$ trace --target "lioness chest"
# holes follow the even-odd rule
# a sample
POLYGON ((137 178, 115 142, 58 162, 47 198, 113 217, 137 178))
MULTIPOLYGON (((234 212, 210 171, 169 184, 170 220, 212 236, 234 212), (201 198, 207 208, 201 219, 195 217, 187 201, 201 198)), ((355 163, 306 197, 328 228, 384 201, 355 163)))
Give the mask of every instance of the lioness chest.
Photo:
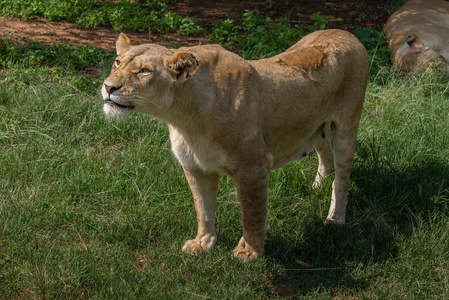
POLYGON ((227 174, 229 173, 227 167, 230 163, 229 158, 225 151, 215 144, 209 139, 207 137, 200 134, 192 136, 188 136, 184 133, 179 132, 175 127, 169 125, 170 137, 173 152, 176 157, 184 168, 191 169, 197 169, 198 167, 205 172, 215 172, 227 174))

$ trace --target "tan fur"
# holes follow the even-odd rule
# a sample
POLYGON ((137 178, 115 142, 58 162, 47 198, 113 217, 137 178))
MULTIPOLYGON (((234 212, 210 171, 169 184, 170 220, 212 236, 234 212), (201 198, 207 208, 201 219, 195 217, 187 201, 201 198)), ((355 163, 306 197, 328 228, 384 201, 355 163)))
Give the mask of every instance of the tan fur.
POLYGON ((318 45, 311 47, 307 47, 298 52, 299 51, 290 51, 283 54, 275 61, 280 64, 291 67, 308 72, 316 71, 321 67, 324 62, 326 55, 326 46, 318 45))
POLYGON ((343 223, 345 219, 349 176, 355 152, 357 130, 363 103, 368 74, 368 57, 365 49, 352 34, 339 30, 329 30, 311 33, 285 52, 271 58, 253 61, 247 61, 217 45, 207 45, 170 50, 161 46, 149 44, 132 47, 122 33, 117 43, 118 55, 110 76, 104 82, 102 93, 105 100, 104 111, 109 118, 121 118, 130 111, 147 113, 168 124, 173 152, 182 165, 193 195, 198 223, 197 237, 186 242, 182 250, 192 253, 207 251, 213 247, 217 239, 214 227, 214 211, 220 173, 230 176, 235 182, 242 212, 243 235, 234 251, 234 256, 242 258, 257 258, 263 253, 268 207, 268 180, 270 170, 280 167, 290 161, 303 158, 315 148, 319 156, 319 166, 314 185, 319 186, 323 179, 335 168, 335 178, 328 218, 328 222, 343 223))
POLYGON ((413 0, 408 2, 391 15, 387 21, 384 30, 388 42, 388 46, 391 52, 391 60, 393 64, 398 66, 400 70, 405 72, 417 69, 421 70, 425 68, 432 62, 439 64, 444 70, 449 70, 449 2, 442 0, 413 0))

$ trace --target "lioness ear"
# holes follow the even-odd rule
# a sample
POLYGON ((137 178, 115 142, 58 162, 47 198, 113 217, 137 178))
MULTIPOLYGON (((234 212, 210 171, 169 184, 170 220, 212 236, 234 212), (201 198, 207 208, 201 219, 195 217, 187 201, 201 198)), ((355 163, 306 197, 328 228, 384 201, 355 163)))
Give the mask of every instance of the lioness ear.
POLYGON ((116 49, 117 55, 120 55, 124 53, 130 49, 132 47, 129 39, 124 33, 120 33, 120 34, 116 42, 116 49))
POLYGON ((164 64, 167 69, 172 73, 174 82, 176 84, 180 84, 184 82, 199 69, 199 64, 197 60, 193 54, 185 52, 180 52, 172 55, 164 59, 164 64))

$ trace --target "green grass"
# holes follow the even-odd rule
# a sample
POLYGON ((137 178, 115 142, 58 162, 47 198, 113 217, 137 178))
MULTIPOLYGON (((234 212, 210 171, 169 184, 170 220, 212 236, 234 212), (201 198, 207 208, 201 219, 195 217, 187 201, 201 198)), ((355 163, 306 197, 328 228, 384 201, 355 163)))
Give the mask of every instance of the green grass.
MULTIPOLYGON (((218 246, 208 254, 192 257, 181 252, 181 245, 196 234, 196 219, 191 194, 180 166, 171 153, 166 126, 147 116, 132 114, 121 123, 109 123, 104 119, 99 88, 110 67, 114 54, 87 47, 64 45, 46 47, 31 43, 19 46, 0 40, 0 299, 143 299, 147 298, 176 299, 182 298, 247 299, 274 298, 335 299, 442 299, 449 298, 449 128, 448 77, 431 67, 425 74, 400 75, 387 63, 384 39, 368 27, 356 34, 370 50, 371 72, 358 138, 358 147, 350 184, 347 224, 342 226, 324 225, 322 221, 327 214, 331 192, 331 179, 315 191, 311 187, 318 163, 315 155, 271 173, 269 188, 270 202, 265 256, 260 261, 245 263, 232 257, 232 250, 241 236, 240 211, 232 181, 226 177, 221 178, 216 216, 218 246), (94 81, 84 74, 93 65, 99 65, 100 78, 94 81)), ((281 48, 282 41, 252 53, 241 50, 246 58, 270 55, 281 48)), ((259 17, 238 26, 256 24, 263 31, 276 26, 259 17)), ((234 37, 237 44, 250 30, 239 27, 234 37)), ((286 25, 278 30, 289 33, 291 29, 286 25)), ((242 17, 250 20, 257 13, 250 13, 242 17)), ((256 41, 260 36, 245 39, 256 41)))

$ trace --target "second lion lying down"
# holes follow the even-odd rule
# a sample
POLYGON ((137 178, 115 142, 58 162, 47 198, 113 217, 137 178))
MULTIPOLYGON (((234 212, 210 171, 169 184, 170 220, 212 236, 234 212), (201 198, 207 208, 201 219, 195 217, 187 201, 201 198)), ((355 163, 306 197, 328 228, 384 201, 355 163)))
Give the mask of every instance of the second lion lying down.
POLYGON ((193 253, 208 251, 213 247, 217 239, 214 227, 214 213, 220 172, 229 176, 235 181, 242 212, 243 235, 233 253, 240 258, 258 258, 263 253, 266 230, 269 172, 293 160, 302 158, 315 148, 319 157, 319 165, 314 184, 318 186, 323 178, 335 170, 331 203, 327 221, 341 223, 345 222, 349 177, 355 152, 357 131, 367 83, 369 63, 365 48, 352 34, 339 30, 326 30, 309 34, 285 52, 271 58, 252 61, 247 61, 217 45, 208 45, 182 48, 174 50, 153 44, 132 46, 127 36, 121 33, 116 44, 117 56, 109 76, 103 84, 104 112, 108 117, 120 119, 131 111, 149 114, 168 124, 173 151, 183 168, 194 198, 198 227, 196 238, 186 242, 182 250, 193 253))

